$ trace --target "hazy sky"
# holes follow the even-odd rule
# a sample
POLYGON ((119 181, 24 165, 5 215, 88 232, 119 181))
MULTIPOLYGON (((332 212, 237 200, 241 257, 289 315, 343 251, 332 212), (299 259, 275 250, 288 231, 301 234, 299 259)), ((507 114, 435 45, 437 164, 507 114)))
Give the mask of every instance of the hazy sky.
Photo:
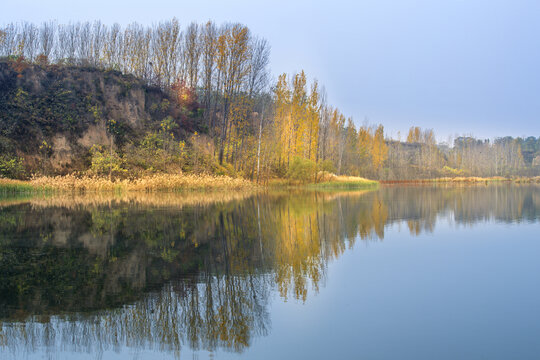
POLYGON ((284 72, 291 73, 304 69, 310 79, 315 77, 326 87, 330 102, 361 125, 367 118, 370 123, 382 123, 388 133, 396 137, 399 130, 404 138, 409 127, 414 125, 434 129, 439 141, 452 134, 472 134, 479 137, 540 135, 540 0, 441 0, 271 1, 180 0, 124 1, 105 0, 80 1, 18 1, 3 2, 0 14, 0 24, 23 20, 37 22, 54 19, 62 23, 71 21, 98 20, 108 24, 136 22, 150 24, 176 17, 185 25, 192 21, 239 22, 247 25, 255 35, 267 38, 272 46, 271 67, 274 75, 284 72))

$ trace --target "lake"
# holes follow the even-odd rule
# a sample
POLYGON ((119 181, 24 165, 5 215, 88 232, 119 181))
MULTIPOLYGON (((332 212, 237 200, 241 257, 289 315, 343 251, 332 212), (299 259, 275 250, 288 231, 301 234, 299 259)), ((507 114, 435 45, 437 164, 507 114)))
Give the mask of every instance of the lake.
POLYGON ((0 198, 0 359, 194 359, 539 359, 540 355, 540 186, 502 184, 462 186, 386 186, 373 191, 326 192, 272 191, 257 193, 106 194, 0 198))

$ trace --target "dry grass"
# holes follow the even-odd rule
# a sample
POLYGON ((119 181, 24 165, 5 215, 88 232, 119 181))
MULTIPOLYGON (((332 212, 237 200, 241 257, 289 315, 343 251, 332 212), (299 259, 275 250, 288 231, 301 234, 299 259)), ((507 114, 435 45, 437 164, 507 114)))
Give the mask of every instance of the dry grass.
POLYGON ((4 190, 4 192, 28 192, 57 191, 82 192, 89 191, 135 191, 154 192, 158 191, 169 192, 185 190, 212 190, 257 188, 256 184, 248 180, 223 176, 180 174, 169 175, 165 174, 151 176, 137 179, 111 180, 101 177, 90 177, 86 176, 80 177, 73 175, 50 177, 40 177, 34 178, 29 181, 1 180, 0 185, 0 190, 4 190))
POLYGON ((490 182, 499 182, 510 181, 512 180, 499 176, 493 177, 445 177, 430 179, 424 179, 402 180, 390 180, 382 181, 383 184, 427 184, 440 183, 447 184, 451 183, 456 184, 474 184, 490 182))
POLYGON ((335 174, 331 181, 340 182, 351 182, 366 183, 371 184, 376 183, 376 181, 367 179, 362 177, 352 176, 337 176, 335 174))
POLYGON ((497 176, 493 177, 448 177, 438 178, 430 180, 430 181, 439 182, 448 182, 469 183, 485 182, 502 181, 508 181, 509 179, 503 177, 497 176))
POLYGON ((324 171, 320 171, 317 175, 317 182, 304 183, 287 179, 278 178, 270 179, 268 182, 268 186, 278 188, 310 189, 325 190, 343 190, 350 189, 350 190, 376 187, 379 182, 374 180, 370 180, 362 177, 337 175, 324 171))
POLYGON ((527 184, 540 184, 540 176, 531 177, 508 178, 497 176, 491 177, 447 177, 431 179, 403 180, 382 181, 381 183, 385 185, 433 185, 431 184, 454 186, 483 185, 502 183, 527 184))
POLYGON ((310 185, 311 188, 332 190, 330 189, 353 189, 372 188, 378 185, 377 181, 367 179, 362 177, 352 176, 346 176, 336 175, 331 173, 325 172, 321 172, 319 175, 320 182, 315 184, 310 185))
POLYGON ((514 179, 514 182, 519 183, 540 183, 540 176, 535 176, 537 177, 519 178, 514 179))
POLYGON ((328 172, 324 171, 320 171, 317 176, 319 182, 347 182, 370 183, 376 183, 377 181, 367 179, 362 177, 354 176, 338 175, 328 172))

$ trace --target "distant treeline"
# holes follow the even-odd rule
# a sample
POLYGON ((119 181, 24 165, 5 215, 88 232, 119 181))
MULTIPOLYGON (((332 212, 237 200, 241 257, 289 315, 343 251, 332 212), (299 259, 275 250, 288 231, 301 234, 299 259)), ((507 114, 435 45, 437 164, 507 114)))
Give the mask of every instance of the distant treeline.
POLYGON ((388 172, 384 178, 394 179, 428 178, 442 176, 536 176, 540 174, 540 137, 515 138, 511 137, 497 138, 493 141, 479 139, 469 136, 463 136, 455 138, 451 147, 447 144, 437 144, 433 130, 423 130, 417 127, 412 127, 409 131, 406 141, 402 142, 389 140, 389 156, 387 164, 388 172))
MULTIPOLYGON (((468 137, 456 139, 453 148, 437 145, 433 131, 412 127, 406 142, 385 137, 383 125, 364 125, 357 128, 352 119, 327 103, 325 91, 316 80, 309 83, 304 71, 291 75, 283 74, 272 84, 269 66, 270 46, 266 40, 253 35, 245 25, 234 23, 218 25, 210 21, 203 25, 194 23, 182 28, 177 20, 173 19, 151 26, 134 23, 123 27, 117 24, 111 26, 96 22, 71 23, 66 25, 48 22, 37 25, 26 22, 6 25, 0 28, 0 55, 9 58, 22 77, 26 64, 33 63, 45 68, 52 64, 98 68, 107 71, 114 70, 133 75, 171 94, 180 106, 190 109, 191 116, 201 116, 200 133, 193 138, 178 139, 168 136, 175 128, 184 126, 178 118, 169 119, 163 125, 160 133, 149 131, 145 139, 132 139, 131 144, 134 148, 147 146, 150 152, 160 151, 160 156, 170 157, 165 163, 178 162, 174 168, 183 167, 184 157, 179 149, 197 152, 197 169, 209 172, 219 172, 251 178, 288 177, 309 181, 321 170, 338 173, 384 179, 392 179, 466 175, 492 176, 538 175, 540 170, 539 140, 535 138, 520 139, 502 138, 492 143, 468 137), (201 109, 200 115, 193 109, 201 109)), ((129 160, 117 146, 99 154, 101 163, 120 170, 129 170, 129 160)), ((142 170, 155 170, 156 166, 138 162, 142 170)), ((112 119, 104 119, 110 130, 112 119)), ((14 160, 5 158, 0 163, 14 160)))

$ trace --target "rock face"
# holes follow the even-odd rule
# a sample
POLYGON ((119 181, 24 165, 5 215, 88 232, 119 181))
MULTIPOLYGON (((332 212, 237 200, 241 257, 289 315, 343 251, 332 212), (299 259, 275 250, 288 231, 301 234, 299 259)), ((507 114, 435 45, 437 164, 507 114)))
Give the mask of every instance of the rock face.
POLYGON ((49 165, 50 172, 59 174, 84 169, 88 164, 89 149, 95 144, 110 145, 112 136, 115 147, 121 147, 128 142, 138 140, 145 132, 155 130, 163 118, 172 115, 175 121, 182 125, 178 112, 171 104, 169 96, 159 89, 147 86, 144 82, 132 76, 123 75, 119 72, 99 70, 94 68, 56 65, 42 66, 18 63, 10 60, 0 60, 0 153, 23 158, 29 172, 33 168, 42 167, 45 159, 49 165), (107 131, 107 125, 111 119, 116 122, 114 136, 107 131))

